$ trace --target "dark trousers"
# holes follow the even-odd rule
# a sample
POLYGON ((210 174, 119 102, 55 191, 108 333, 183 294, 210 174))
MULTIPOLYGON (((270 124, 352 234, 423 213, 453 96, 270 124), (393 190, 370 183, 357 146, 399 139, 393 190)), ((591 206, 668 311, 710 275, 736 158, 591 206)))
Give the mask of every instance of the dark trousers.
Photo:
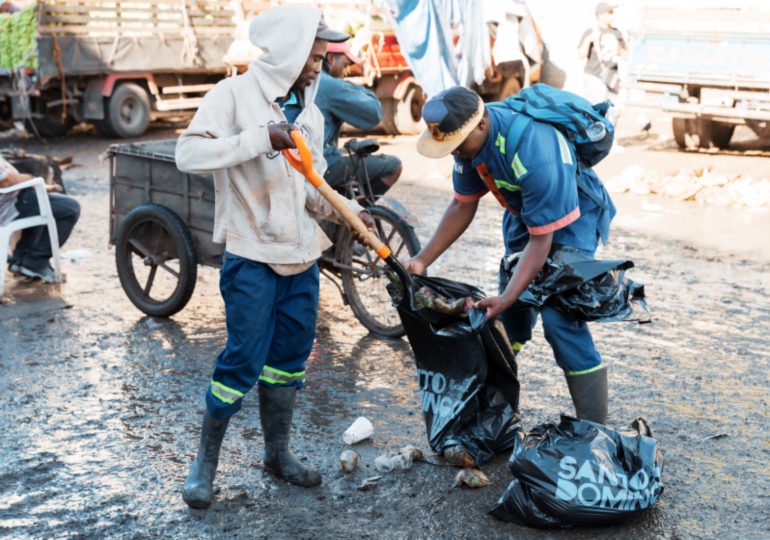
MULTIPOLYGON (((47 227, 42 226, 28 229, 24 229, 11 257, 11 263, 23 266, 35 271, 44 270, 48 265, 52 252, 47 227)), ((80 205, 76 200, 68 196, 52 193, 49 197, 51 208, 56 223, 60 247, 69 237, 80 215, 80 205)), ((38 215, 39 207, 34 189, 30 188, 20 191, 16 203, 16 207, 19 213, 17 219, 38 215)))

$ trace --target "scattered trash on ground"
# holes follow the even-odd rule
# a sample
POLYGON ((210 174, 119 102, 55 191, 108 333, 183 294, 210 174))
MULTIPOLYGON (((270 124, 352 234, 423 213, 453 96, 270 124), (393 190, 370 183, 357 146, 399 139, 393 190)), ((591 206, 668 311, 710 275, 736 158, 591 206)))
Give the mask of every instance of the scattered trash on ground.
POLYGON ((703 438, 702 441, 717 440, 729 437, 727 433, 718 433, 720 434, 716 434, 703 438))
POLYGON ((519 432, 508 466, 514 476, 513 480, 490 512, 497 519, 537 528, 605 525, 623 521, 652 506, 664 491, 661 481, 662 454, 645 421, 639 417, 627 429, 617 430, 585 420, 562 416, 559 424, 542 424, 526 434, 519 432))
POLYGON ((91 257, 91 252, 86 249, 75 249, 62 252, 60 257, 71 262, 75 262, 79 260, 87 259, 91 257))
POLYGON ((365 480, 359 485, 357 489, 361 491, 369 491, 375 488, 379 480, 382 479, 382 476, 373 476, 365 480))
POLYGON ((399 454, 388 456, 390 455, 384 454, 379 456, 375 459, 374 464, 377 471, 383 473, 395 470, 408 470, 412 468, 414 461, 410 454, 399 454))
POLYGON ((423 458, 424 454, 422 450, 412 445, 408 445, 400 449, 400 454, 407 455, 411 457, 414 462, 423 458))
POLYGON ((346 450, 341 453, 340 458, 340 466, 343 472, 350 473, 354 471, 357 467, 360 461, 360 455, 356 452, 352 450, 346 450))
POLYGON ((476 489, 485 487, 490 485, 490 481, 486 475, 480 470, 473 468, 466 468, 459 471, 455 477, 454 486, 452 487, 460 487, 464 485, 468 487, 476 489))
POLYGON ((474 468, 477 466, 475 460, 463 447, 458 445, 459 446, 450 446, 444 449, 443 456, 447 463, 455 467, 468 468, 474 468))
POLYGON ((366 417, 358 417, 343 434, 342 438, 345 443, 349 445, 353 445, 364 440, 372 437, 374 433, 374 428, 371 422, 366 417))
POLYGON ((770 178, 755 178, 751 176, 717 174, 710 166, 690 171, 682 170, 675 174, 662 175, 638 165, 629 165, 620 174, 605 182, 608 191, 616 193, 630 192, 639 195, 658 194, 684 201, 695 201, 708 205, 737 207, 770 208, 770 178))

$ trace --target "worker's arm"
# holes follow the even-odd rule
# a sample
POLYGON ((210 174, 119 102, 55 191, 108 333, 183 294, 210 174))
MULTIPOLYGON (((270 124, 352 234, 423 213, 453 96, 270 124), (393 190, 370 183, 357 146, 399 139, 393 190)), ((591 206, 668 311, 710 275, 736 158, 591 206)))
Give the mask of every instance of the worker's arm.
POLYGON ((328 77, 323 81, 325 86, 324 91, 328 93, 328 105, 331 113, 343 121, 357 128, 366 130, 374 128, 382 119, 383 114, 379 99, 373 92, 361 86, 355 85, 345 80, 328 77))
POLYGON ((4 177, 0 172, 0 188, 6 188, 23 182, 29 180, 33 178, 33 176, 28 174, 19 173, 14 169, 7 172, 4 177))
POLYGON ((256 156, 295 146, 287 133, 292 127, 288 124, 267 124, 264 119, 255 119, 254 127, 235 133, 233 127, 236 125, 234 99, 231 88, 222 82, 216 85, 205 97, 189 126, 179 138, 176 148, 176 164, 180 171, 194 173, 207 173, 232 167, 251 160, 256 156))
POLYGON ((412 273, 420 275, 424 274, 428 267, 458 239, 472 222, 478 207, 478 199, 470 201, 462 201, 455 198, 448 206, 433 236, 428 243, 409 263, 409 268, 412 273))
POLYGON ((512 277, 502 295, 481 300, 475 305, 480 309, 485 309, 488 318, 492 318, 511 307, 534 279, 546 261, 552 245, 553 232, 540 235, 531 235, 527 244, 516 266, 512 277))
POLYGON ((578 49, 578 54, 581 59, 586 59, 590 53, 590 49, 596 40, 596 30, 592 28, 586 31, 583 35, 579 44, 578 49))

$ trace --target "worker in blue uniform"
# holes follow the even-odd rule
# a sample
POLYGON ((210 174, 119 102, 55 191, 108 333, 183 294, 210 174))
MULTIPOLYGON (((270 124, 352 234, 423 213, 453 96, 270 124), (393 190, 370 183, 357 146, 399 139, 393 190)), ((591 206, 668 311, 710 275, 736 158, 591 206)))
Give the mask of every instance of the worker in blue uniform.
MULTIPOLYGON (((317 95, 315 101, 324 118, 324 141, 323 154, 328 166, 324 178, 331 186, 343 193, 350 174, 355 165, 349 157, 342 155, 338 147, 339 135, 344 122, 364 131, 374 129, 382 120, 383 113, 379 98, 370 90, 362 86, 354 84, 344 78, 347 69, 354 64, 360 65, 362 61, 352 53, 348 42, 330 43, 324 61, 317 95)), ((364 156, 363 160, 374 196, 381 196, 393 186, 403 171, 401 160, 394 156, 382 154, 364 156)))
MULTIPOLYGON (((601 182, 592 169, 579 165, 575 150, 562 133, 551 124, 531 120, 520 136, 511 130, 516 113, 502 102, 485 105, 476 92, 460 87, 453 87, 434 96, 424 107, 423 116, 428 128, 418 140, 417 149, 424 156, 434 158, 454 155, 453 181, 455 194, 431 240, 409 263, 412 273, 421 274, 461 236, 473 219, 481 197, 491 192, 505 209, 503 231, 506 255, 521 253, 510 280, 502 271, 499 295, 485 299, 477 304, 490 318, 500 316, 515 353, 531 338, 538 312, 533 309, 512 308, 518 298, 534 280, 548 257, 568 259, 572 256, 592 257, 600 240, 606 243, 615 208, 601 182)), ((546 338, 552 348, 557 363, 564 371, 577 416, 601 423, 606 422, 608 397, 607 373, 586 324, 545 305, 539 310, 546 338)))

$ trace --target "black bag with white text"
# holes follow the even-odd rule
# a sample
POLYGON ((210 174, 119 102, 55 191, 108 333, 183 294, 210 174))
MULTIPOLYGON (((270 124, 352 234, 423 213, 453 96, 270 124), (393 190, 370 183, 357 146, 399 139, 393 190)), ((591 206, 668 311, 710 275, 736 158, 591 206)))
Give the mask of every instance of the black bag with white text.
POLYGON ((536 427, 526 435, 519 433, 508 466, 515 477, 490 513, 501 520, 538 528, 606 525, 621 522, 654 505, 663 491, 661 481, 662 455, 645 421, 640 418, 634 421, 628 429, 617 430, 585 420, 562 416, 559 425, 547 424, 536 427))
MULTIPOLYGON (((481 467, 494 455, 511 449, 515 436, 514 428, 518 421, 519 384, 516 373, 516 365, 510 345, 499 323, 487 320, 484 313, 473 308, 466 315, 462 306, 469 298, 474 301, 485 297, 476 287, 444 279, 412 276, 418 300, 411 302, 411 306, 397 308, 414 354, 418 375, 421 403, 431 449, 440 454, 449 446, 462 445, 481 467), (451 307, 452 302, 458 306, 456 310, 451 307)), ((394 298, 404 293, 396 287, 388 287, 394 298)))

